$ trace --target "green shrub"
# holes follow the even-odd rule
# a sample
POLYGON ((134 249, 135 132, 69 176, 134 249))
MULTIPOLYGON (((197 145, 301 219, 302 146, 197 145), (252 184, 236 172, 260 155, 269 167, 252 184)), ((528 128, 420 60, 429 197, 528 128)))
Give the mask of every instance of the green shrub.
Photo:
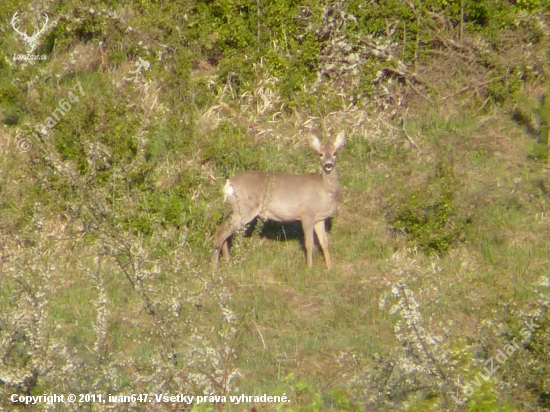
POLYGON ((389 224, 392 229, 406 234, 409 240, 422 251, 428 253, 443 253, 453 245, 465 240, 466 228, 471 222, 471 217, 467 215, 460 215, 460 210, 456 203, 455 197, 460 185, 454 174, 452 166, 441 161, 437 163, 435 173, 424 186, 414 191, 396 207, 395 213, 389 224))
POLYGON ((545 93, 537 99, 533 99, 522 93, 517 94, 518 101, 518 105, 515 110, 514 118, 521 123, 526 125, 528 129, 536 135, 537 141, 533 146, 528 156, 534 159, 550 163, 550 99, 548 95, 550 92, 550 75, 546 74, 545 79, 545 93))

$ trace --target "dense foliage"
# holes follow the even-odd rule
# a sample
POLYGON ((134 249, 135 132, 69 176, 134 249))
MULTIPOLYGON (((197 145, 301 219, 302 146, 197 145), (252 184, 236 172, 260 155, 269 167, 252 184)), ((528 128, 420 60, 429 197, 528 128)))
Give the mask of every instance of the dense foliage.
MULTIPOLYGON (((266 406, 283 410, 545 410, 550 407, 548 294, 549 100, 550 5, 544 0, 396 0, 374 1, 214 0, 174 2, 150 1, 6 0, 0 6, 0 151, 0 409, 25 409, 10 402, 10 394, 79 393, 181 393, 218 396, 286 393, 292 402, 266 406), (333 220, 333 241, 337 264, 333 273, 302 271, 296 239, 302 235, 286 226, 257 226, 251 239, 233 238, 234 263, 212 273, 209 262, 212 235, 227 213, 219 194, 225 178, 246 169, 299 173, 315 170, 315 160, 303 142, 306 133, 331 134, 346 128, 349 138, 339 163, 342 186, 340 215, 333 220), (483 379, 485 362, 505 347, 511 353, 499 372, 483 379), (22 33, 38 33, 36 49, 26 40, 22 33), (268 241, 259 249, 258 234, 268 241)), ((229 404, 210 402, 195 409, 229 409, 229 404)), ((167 401, 154 407, 177 411, 183 405, 167 401)), ((79 410, 79 404, 65 405, 59 410, 79 410)), ((234 410, 265 405, 230 405, 234 410)), ((130 408, 149 410, 136 401, 130 408)), ((110 405, 128 411, 128 404, 110 405)))

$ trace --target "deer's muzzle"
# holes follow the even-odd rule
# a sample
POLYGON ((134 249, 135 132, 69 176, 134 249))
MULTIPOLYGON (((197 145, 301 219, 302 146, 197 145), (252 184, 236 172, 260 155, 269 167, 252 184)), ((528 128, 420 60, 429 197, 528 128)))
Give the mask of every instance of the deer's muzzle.
POLYGON ((323 164, 323 169, 326 174, 330 174, 334 168, 334 164, 332 163, 328 163, 324 165, 323 164))

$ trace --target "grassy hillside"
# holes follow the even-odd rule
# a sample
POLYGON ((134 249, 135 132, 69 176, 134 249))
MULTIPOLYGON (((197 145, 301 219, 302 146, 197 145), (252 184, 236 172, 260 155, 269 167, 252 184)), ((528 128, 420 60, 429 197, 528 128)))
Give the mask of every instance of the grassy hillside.
POLYGON ((4 1, 0 6, 0 235, 0 410, 279 410, 542 411, 550 409, 549 173, 550 7, 543 0, 313 1, 214 0, 178 2, 45 0, 29 2, 4 1), (337 163, 341 186, 339 210, 328 226, 334 270, 327 272, 320 251, 315 254, 313 271, 306 270, 301 226, 260 222, 232 240, 232 262, 210 270, 214 231, 230 214, 221 192, 225 179, 242 170, 257 170, 299 173, 318 171, 318 160, 306 143, 309 132, 327 139, 342 129, 349 137, 337 163), (13 396, 77 394, 77 403, 22 405, 13 396), (230 396, 262 396, 288 396, 289 402, 235 401, 230 396), (164 395, 213 396, 201 402, 154 398, 164 395), (24 38, 44 27, 34 43, 24 38), (121 398, 146 393, 150 398, 121 398))

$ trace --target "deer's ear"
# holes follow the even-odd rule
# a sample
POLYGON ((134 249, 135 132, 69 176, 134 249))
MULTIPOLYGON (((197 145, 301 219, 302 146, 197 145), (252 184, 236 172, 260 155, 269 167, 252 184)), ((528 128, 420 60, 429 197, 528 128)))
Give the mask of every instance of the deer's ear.
POLYGON ((311 134, 309 135, 308 136, 308 140, 310 145, 315 151, 320 152, 322 147, 322 144, 318 137, 315 136, 311 134))
POLYGON ((333 144, 335 152, 336 151, 338 150, 345 144, 346 140, 346 135, 345 130, 341 130, 343 131, 340 131, 334 140, 333 144))

